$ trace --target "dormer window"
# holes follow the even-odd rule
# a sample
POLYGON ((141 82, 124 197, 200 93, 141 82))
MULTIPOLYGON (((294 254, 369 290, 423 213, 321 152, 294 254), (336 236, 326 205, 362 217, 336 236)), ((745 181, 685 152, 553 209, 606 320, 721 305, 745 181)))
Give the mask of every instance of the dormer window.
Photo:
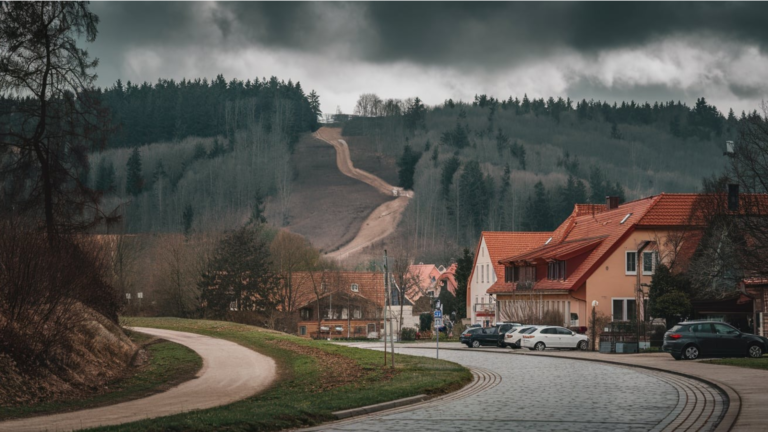
POLYGON ((351 285, 351 291, 354 292, 359 292, 359 285, 355 283, 354 283, 352 284, 351 285))
POLYGON ((562 280, 566 279, 566 262, 561 260, 556 260, 548 263, 548 280, 562 280))

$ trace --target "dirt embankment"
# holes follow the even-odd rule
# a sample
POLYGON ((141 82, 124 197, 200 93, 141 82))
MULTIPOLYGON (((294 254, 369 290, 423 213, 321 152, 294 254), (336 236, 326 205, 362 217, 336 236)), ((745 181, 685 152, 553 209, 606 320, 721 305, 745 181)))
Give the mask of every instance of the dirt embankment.
POLYGON ((353 240, 362 225, 370 215, 372 210, 392 200, 393 197, 374 192, 370 186, 343 174, 336 165, 336 150, 325 142, 310 135, 305 135, 299 141, 292 159, 295 175, 289 206, 290 222, 288 229, 309 239, 315 247, 326 253, 337 249, 353 240))
POLYGON ((0 354, 0 406, 15 406, 62 399, 77 398, 101 391, 105 384, 123 375, 137 352, 137 348, 118 326, 103 316, 83 306, 79 306, 87 318, 77 324, 63 345, 67 351, 58 352, 46 364, 32 365, 20 365, 15 363, 11 356, 0 354))
POLYGON ((374 209, 362 224, 352 240, 339 249, 327 254, 328 258, 339 259, 344 259, 386 238, 394 232, 402 217, 404 211, 413 195, 413 191, 405 191, 401 188, 393 186, 382 179, 368 172, 355 167, 350 157, 349 145, 341 138, 340 129, 322 127, 314 135, 333 146, 336 151, 336 162, 339 170, 346 175, 374 188, 369 193, 373 195, 380 195, 396 197, 396 199, 385 203, 374 209))

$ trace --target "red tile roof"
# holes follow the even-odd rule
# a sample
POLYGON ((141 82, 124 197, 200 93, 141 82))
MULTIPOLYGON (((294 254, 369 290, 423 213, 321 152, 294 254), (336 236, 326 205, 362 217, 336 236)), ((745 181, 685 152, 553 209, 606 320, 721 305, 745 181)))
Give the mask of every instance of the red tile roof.
POLYGON ((383 307, 386 297, 384 291, 384 278, 383 273, 379 272, 326 271, 313 273, 305 272, 295 272, 292 277, 294 288, 297 292, 297 305, 300 307, 316 300, 315 287, 319 290, 322 282, 326 283, 326 293, 343 291, 350 294, 352 284, 358 284, 358 290, 357 294, 370 300, 383 307))
POLYGON ((484 239, 497 279, 503 281, 504 277, 504 265, 497 262, 505 257, 522 253, 542 245, 552 236, 552 232, 515 232, 493 231, 483 231, 475 251, 475 260, 469 280, 472 280, 474 273, 480 245, 484 239))
POLYGON ((656 197, 654 205, 651 207, 637 224, 640 226, 676 226, 694 224, 698 224, 701 220, 697 215, 698 204, 705 195, 699 194, 667 194, 663 193, 656 197))

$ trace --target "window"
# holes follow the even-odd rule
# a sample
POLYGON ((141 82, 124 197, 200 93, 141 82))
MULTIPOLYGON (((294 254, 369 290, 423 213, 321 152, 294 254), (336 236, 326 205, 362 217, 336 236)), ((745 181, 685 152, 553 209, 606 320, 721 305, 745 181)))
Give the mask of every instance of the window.
POLYGON ((570 313, 571 326, 578 326, 578 314, 576 313, 570 313))
POLYGON ((299 332, 301 336, 302 336, 306 335, 307 331, 307 330, 306 326, 301 326, 300 328, 300 332, 299 332))
POLYGON ((634 321, 637 315, 636 304, 636 300, 633 298, 614 298, 612 301, 612 315, 613 321, 634 321))
POLYGON ((690 331, 694 333, 714 333, 713 329, 712 328, 712 324, 708 323, 704 323, 700 324, 697 324, 690 326, 690 331))
POLYGON ((726 335, 731 334, 735 334, 740 333, 736 329, 728 325, 716 323, 711 325, 714 325, 715 333, 720 334, 726 335))
POLYGON ((565 271, 565 261, 557 260, 559 261, 553 261, 548 263, 548 280, 563 280, 566 278, 565 271))
POLYGON ((627 220, 632 214, 633 213, 629 213, 621 220, 620 224, 624 224, 627 220))
POLYGON ((637 275, 637 270, 636 266, 637 264, 637 251, 625 251, 626 260, 625 271, 626 275, 637 275))
POLYGON ((643 266, 642 270, 644 275, 651 275, 655 272, 656 254, 654 251, 647 251, 642 253, 643 266))
POLYGON ((560 335, 565 335, 569 336, 573 334, 573 332, 567 329, 563 328, 557 328, 557 333, 560 335))
POLYGON ((359 285, 355 283, 354 283, 352 284, 351 285, 351 291, 354 292, 359 292, 359 285))
POLYGON ((324 282, 322 282, 321 285, 321 292, 326 292, 327 290, 327 284, 324 282))
POLYGON ((557 334, 557 329, 555 328, 544 328, 546 329, 542 329, 540 333, 543 334, 557 334))
POLYGON ((300 315, 302 320, 308 320, 312 319, 312 310, 310 309, 301 309, 300 311, 300 315))
POLYGON ((359 319, 362 317, 361 310, 360 308, 355 308, 353 311, 353 318, 358 319, 359 319))
POLYGON ((483 283, 484 283, 483 267, 481 266, 479 267, 480 277, 480 282, 483 283))
POLYGON ((367 331, 370 335, 370 333, 375 333, 376 331, 376 325, 371 323, 370 323, 368 324, 367 325, 367 331))

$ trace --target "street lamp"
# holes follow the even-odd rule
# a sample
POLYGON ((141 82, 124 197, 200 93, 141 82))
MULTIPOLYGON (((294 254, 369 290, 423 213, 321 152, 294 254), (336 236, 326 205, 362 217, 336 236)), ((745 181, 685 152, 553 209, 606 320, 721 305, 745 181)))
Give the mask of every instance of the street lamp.
POLYGON ((592 316, 590 328, 591 328, 592 351, 595 351, 596 339, 596 308, 599 304, 597 300, 593 300, 592 305, 592 316))

